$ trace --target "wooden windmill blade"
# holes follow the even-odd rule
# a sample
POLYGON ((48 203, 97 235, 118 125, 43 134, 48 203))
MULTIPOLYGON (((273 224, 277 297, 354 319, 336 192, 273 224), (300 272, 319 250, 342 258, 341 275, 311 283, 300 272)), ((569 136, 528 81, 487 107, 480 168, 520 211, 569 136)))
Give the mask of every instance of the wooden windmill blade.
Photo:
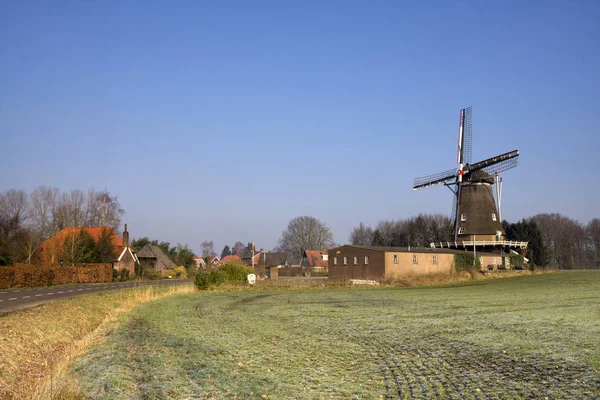
POLYGON ((464 174, 472 174, 477 171, 481 170, 485 171, 488 175, 492 175, 495 173, 499 173, 517 167, 520 154, 518 150, 513 150, 513 151, 496 156, 467 166, 465 169, 464 174))
POLYGON ((435 185, 443 183, 456 178, 457 174, 456 169, 452 169, 443 172, 431 175, 415 178, 413 184, 413 190, 416 190, 435 185))
POLYGON ((458 151, 457 164, 470 164, 472 161, 472 107, 470 106, 460 110, 458 151))

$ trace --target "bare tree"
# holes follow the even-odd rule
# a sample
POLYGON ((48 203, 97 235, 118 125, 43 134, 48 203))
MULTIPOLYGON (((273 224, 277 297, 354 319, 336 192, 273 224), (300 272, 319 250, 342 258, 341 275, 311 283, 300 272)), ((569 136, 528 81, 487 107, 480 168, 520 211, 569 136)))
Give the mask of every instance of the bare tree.
POLYGON ((594 218, 588 223, 586 227, 586 231, 592 252, 594 257, 593 264, 596 268, 600 268, 600 219, 594 218))
POLYGON ((54 229, 57 231, 61 230, 67 227, 80 227, 85 226, 85 218, 86 214, 85 205, 85 195, 80 189, 75 189, 68 193, 63 193, 58 198, 56 206, 53 213, 53 219, 54 229))
POLYGON ((349 239, 350 243, 354 245, 363 245, 368 246, 373 244, 373 229, 369 226, 367 226, 360 222, 359 226, 354 228, 350 234, 349 239))
POLYGON ((316 249, 314 250, 326 249, 333 246, 333 236, 329 227, 314 217, 304 216, 292 219, 288 224, 287 228, 283 231, 278 245, 278 249, 292 255, 302 256, 305 250, 316 249))
POLYGON ((53 188, 46 186, 37 186, 30 196, 30 203, 29 214, 34 227, 35 234, 37 235, 39 240, 44 240, 52 234, 52 216, 56 203, 59 191, 57 188, 53 188))
POLYGON ((19 226, 27 219, 28 215, 27 211, 28 209, 28 198, 27 193, 23 190, 11 189, 0 195, 0 212, 2 216, 14 224, 15 228, 19 226))
POLYGON ((544 242, 550 251, 550 264, 566 269, 579 268, 586 268, 589 261, 586 258, 586 232, 584 227, 578 222, 560 214, 556 213, 550 214, 539 214, 532 217, 532 221, 536 222, 542 232, 544 238, 544 242))
POLYGON ((214 245, 213 241, 209 241, 205 240, 201 245, 202 251, 202 257, 211 257, 215 255, 214 249, 214 245))
POLYGON ((413 246, 427 246, 432 242, 445 241, 449 240, 452 232, 452 226, 448 217, 441 214, 419 214, 418 216, 405 219, 380 221, 370 234, 371 227, 365 227, 362 223, 351 232, 350 241, 354 244, 360 241, 359 236, 363 235, 370 238, 370 244, 378 246, 394 246, 398 247, 413 246))
POLYGON ((246 247, 247 246, 243 243, 239 241, 236 241, 234 245, 231 252, 232 252, 232 254, 242 257, 243 254, 246 247))

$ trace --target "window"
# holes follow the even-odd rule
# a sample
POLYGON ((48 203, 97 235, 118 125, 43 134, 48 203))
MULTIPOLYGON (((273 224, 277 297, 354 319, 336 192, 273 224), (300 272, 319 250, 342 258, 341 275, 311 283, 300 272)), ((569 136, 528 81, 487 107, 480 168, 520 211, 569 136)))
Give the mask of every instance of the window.
POLYGON ((493 213, 491 214, 492 218, 493 221, 497 221, 496 215, 497 214, 493 213))
POLYGON ((324 261, 328 261, 328 254, 323 254, 322 256, 322 260, 324 261))
POLYGON ((418 262, 418 257, 417 255, 413 255, 413 264, 417 264, 418 262))
POLYGON ((438 263, 438 259, 437 255, 434 255, 433 258, 433 264, 437 264, 438 263))
POLYGON ((370 260, 369 257, 370 256, 365 256, 365 265, 368 265, 370 260))
POLYGON ((337 257, 334 257, 333 260, 333 265, 337 265, 337 257))
POLYGON ((358 258, 359 260, 358 256, 354 256, 354 264, 355 266, 358 265, 358 258))
POLYGON ((463 213, 462 215, 461 213, 461 221, 463 221, 463 222, 467 220, 467 214, 463 213))
POLYGON ((459 227, 458 234, 464 234, 465 229, 463 228, 465 227, 459 227))
POLYGON ((394 264, 398 264, 398 255, 396 254, 394 254, 394 264))
POLYGON ((347 256, 344 256, 343 259, 343 265, 347 265, 347 256))

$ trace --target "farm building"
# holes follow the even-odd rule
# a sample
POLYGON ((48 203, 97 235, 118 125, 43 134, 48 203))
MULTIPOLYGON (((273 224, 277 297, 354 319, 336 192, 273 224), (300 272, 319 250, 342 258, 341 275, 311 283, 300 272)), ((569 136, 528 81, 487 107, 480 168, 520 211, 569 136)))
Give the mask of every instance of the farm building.
POLYGON ((135 264, 139 262, 135 250, 129 247, 129 233, 127 230, 127 223, 124 226, 123 239, 122 237, 123 248, 120 254, 117 258, 113 263, 113 267, 117 270, 126 269, 130 272, 130 276, 134 276, 135 272, 135 264))
POLYGON ((177 267, 176 265, 159 246, 153 245, 148 244, 141 249, 137 254, 139 262, 142 266, 156 269, 158 271, 171 270, 177 267))
MULTIPOLYGON (((448 274, 455 272, 455 254, 473 254, 462 250, 431 248, 417 248, 344 245, 328 250, 328 266, 330 279, 351 279, 380 280, 397 278, 415 275, 448 274)), ((476 253, 480 263, 485 269, 489 266, 496 267, 503 265, 508 268, 509 257, 491 253, 476 253)))

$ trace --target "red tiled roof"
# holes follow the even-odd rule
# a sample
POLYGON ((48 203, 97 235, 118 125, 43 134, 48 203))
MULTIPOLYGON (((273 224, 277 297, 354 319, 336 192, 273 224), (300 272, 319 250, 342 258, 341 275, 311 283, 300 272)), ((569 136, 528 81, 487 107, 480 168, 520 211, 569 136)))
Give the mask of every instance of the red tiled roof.
MULTIPOLYGON (((82 229, 93 238, 96 243, 99 240, 102 234, 103 229, 107 229, 102 227, 95 227, 81 228, 67 227, 60 231, 55 235, 51 239, 59 240, 61 244, 69 235, 74 233, 77 234, 82 229)), ((113 231, 112 228, 107 228, 112 231, 111 242, 114 247, 123 247, 123 243, 122 238, 113 231)))
POLYGON ((220 260, 219 265, 225 263, 237 263, 241 264, 242 262, 241 258, 239 256, 235 255, 229 255, 220 260))
POLYGON ((306 250, 305 253, 310 267, 323 267, 327 268, 328 266, 328 261, 324 260, 323 259, 322 255, 326 255, 328 254, 327 250, 306 250))
MULTIPOLYGON (((82 228, 86 233, 90 235, 95 242, 98 242, 102 234, 104 227, 89 227, 85 228, 67 227, 60 231, 52 237, 43 242, 40 246, 40 256, 43 261, 49 261, 48 250, 51 245, 57 248, 61 247, 66 239, 71 235, 78 234, 82 228)), ((117 258, 122 252, 124 248, 122 238, 111 229, 113 228, 108 228, 112 233, 111 238, 111 242, 113 246, 113 252, 117 258)))

